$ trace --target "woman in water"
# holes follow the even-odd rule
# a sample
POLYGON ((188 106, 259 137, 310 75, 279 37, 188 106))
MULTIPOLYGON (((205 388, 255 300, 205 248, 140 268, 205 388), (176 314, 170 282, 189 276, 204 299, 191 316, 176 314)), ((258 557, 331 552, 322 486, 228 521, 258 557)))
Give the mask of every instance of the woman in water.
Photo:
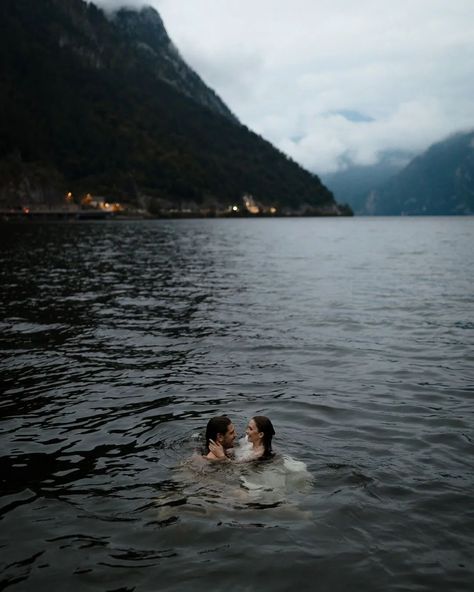
POLYGON ((273 457, 272 444, 272 439, 275 433, 272 423, 268 417, 264 416, 254 416, 249 422, 246 431, 247 440, 252 446, 252 460, 267 460, 273 457))
MULTIPOLYGON (((249 422, 246 431, 247 444, 241 445, 243 449, 241 455, 236 450, 236 458, 240 461, 267 460, 273 457, 272 444, 272 439, 275 433, 272 423, 268 417, 264 416, 254 416, 249 422)), ((224 460, 227 458, 222 444, 209 440, 209 450, 216 460, 224 460)))

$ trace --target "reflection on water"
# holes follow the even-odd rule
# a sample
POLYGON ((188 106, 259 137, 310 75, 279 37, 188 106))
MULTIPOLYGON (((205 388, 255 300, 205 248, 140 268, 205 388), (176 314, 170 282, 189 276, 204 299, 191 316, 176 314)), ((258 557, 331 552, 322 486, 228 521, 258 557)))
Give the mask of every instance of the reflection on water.
POLYGON ((474 580, 471 553, 473 533, 472 406, 473 382, 472 219, 420 219, 290 220, 200 220, 157 222, 5 225, 0 234, 1 348, 0 451, 0 588, 12 590, 207 590, 224 580, 228 590, 346 589, 351 590, 471 590, 474 580), (250 416, 268 414, 276 428, 277 458, 272 463, 214 464, 190 460, 199 443, 196 439, 212 414, 229 413, 241 437, 250 416))
POLYGON ((304 513, 294 503, 299 494, 311 492, 311 475, 307 472, 304 464, 285 457, 277 457, 271 462, 258 463, 252 462, 243 464, 235 463, 210 463, 200 456, 194 455, 174 470, 172 486, 155 501, 159 510, 160 524, 165 525, 186 519, 186 515, 202 515, 206 520, 216 523, 221 523, 230 520, 239 524, 244 516, 256 519, 255 510, 279 509, 271 515, 267 512, 261 513, 258 525, 264 527, 270 518, 272 525, 276 519, 280 523, 285 520, 312 516, 310 512, 304 513))

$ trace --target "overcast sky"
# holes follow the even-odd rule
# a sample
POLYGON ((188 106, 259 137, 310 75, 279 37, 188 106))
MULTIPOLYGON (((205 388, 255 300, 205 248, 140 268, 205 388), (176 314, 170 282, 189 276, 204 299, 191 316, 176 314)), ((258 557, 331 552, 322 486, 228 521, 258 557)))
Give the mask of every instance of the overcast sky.
POLYGON ((382 151, 395 149, 419 152, 453 132, 474 128, 474 0, 331 0, 115 0, 97 0, 96 4, 111 7, 151 4, 160 12, 168 32, 183 57, 221 97, 241 121, 307 168, 321 174, 340 169, 348 159, 355 164, 373 164, 382 151))

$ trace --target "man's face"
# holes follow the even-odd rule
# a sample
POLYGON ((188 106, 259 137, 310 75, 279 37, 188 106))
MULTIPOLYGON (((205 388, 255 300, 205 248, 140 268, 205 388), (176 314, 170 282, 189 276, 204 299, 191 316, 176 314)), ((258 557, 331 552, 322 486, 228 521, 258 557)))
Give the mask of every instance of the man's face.
POLYGON ((231 448, 233 447, 233 444, 236 437, 235 427, 234 427, 233 423, 230 423, 227 428, 227 432, 223 435, 219 435, 219 438, 222 445, 224 449, 231 448))

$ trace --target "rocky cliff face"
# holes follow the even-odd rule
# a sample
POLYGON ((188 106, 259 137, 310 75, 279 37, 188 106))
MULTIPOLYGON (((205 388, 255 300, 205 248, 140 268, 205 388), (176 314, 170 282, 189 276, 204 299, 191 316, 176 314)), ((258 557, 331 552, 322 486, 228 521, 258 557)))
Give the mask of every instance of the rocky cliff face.
POLYGON ((159 13, 153 7, 143 7, 140 11, 122 8, 111 15, 111 19, 118 29, 136 48, 140 53, 143 60, 150 63, 156 76, 196 102, 216 113, 228 118, 232 121, 237 122, 236 118, 222 101, 183 60, 174 44, 169 37, 159 13))
POLYGON ((38 163, 24 163, 19 153, 15 153, 0 161, 0 209, 13 207, 17 209, 34 206, 35 207, 56 207, 64 205, 64 194, 62 190, 63 181, 57 171, 49 167, 45 167, 38 163))

